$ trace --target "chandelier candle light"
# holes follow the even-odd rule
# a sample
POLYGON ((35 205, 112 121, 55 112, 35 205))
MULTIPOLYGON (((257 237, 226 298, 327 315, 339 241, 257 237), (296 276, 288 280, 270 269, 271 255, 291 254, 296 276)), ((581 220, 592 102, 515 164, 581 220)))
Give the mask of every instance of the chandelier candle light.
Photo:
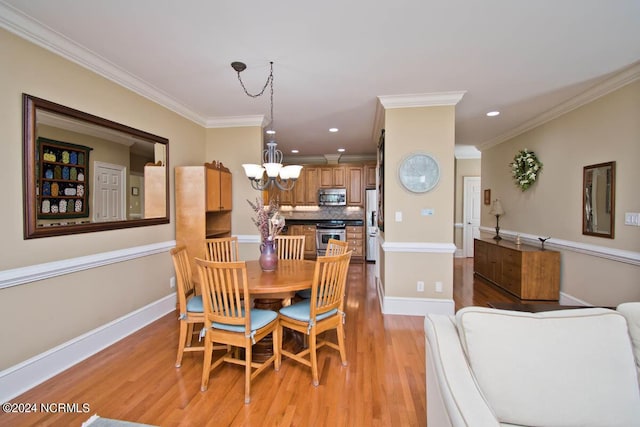
POLYGON ((302 165, 293 165, 283 166, 282 162, 283 158, 282 152, 277 149, 277 143, 272 139, 276 132, 273 128, 274 123, 273 106, 273 62, 270 62, 270 73, 264 86, 260 92, 256 94, 249 93, 242 80, 240 73, 246 69, 246 65, 241 62, 234 62, 230 65, 237 73, 241 85, 246 94, 252 98, 256 98, 264 94, 267 87, 270 87, 270 121, 269 126, 266 132, 270 139, 267 143, 267 147, 263 152, 263 164, 242 164, 247 177, 250 181, 253 189, 261 191, 275 186, 281 190, 286 191, 293 189, 295 182, 300 175, 302 169, 302 165))
POLYGON ((496 225, 495 229, 496 231, 496 235, 492 238, 497 241, 503 240, 501 236, 500 238, 499 231, 500 230, 499 223, 499 217, 505 214, 505 212, 503 208, 499 199, 495 199, 493 203, 491 209, 489 213, 496 216, 496 225))

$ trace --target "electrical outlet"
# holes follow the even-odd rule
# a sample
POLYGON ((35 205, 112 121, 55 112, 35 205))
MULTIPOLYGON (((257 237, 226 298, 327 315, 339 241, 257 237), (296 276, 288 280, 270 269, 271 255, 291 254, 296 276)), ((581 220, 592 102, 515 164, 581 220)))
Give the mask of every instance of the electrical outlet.
POLYGON ((424 292, 424 285, 425 285, 423 281, 418 281, 417 284, 417 291, 420 292, 424 292))
POLYGON ((175 289, 176 283, 176 279, 174 275, 173 277, 171 277, 169 281, 169 285, 170 289, 175 289))
POLYGON ((443 283, 439 281, 436 281, 435 284, 435 292, 440 293, 444 292, 443 291, 443 283))

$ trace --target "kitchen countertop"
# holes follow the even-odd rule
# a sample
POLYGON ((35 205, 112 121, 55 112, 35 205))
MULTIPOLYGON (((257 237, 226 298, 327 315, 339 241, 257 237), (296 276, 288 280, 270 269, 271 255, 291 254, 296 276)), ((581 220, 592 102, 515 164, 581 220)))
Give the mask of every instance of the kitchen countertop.
MULTIPOLYGON (((332 221, 336 221, 336 219, 293 219, 285 218, 285 225, 313 225, 321 223, 327 223, 332 221)), ((361 220, 351 219, 337 219, 338 221, 342 221, 348 226, 363 226, 365 221, 361 220)))

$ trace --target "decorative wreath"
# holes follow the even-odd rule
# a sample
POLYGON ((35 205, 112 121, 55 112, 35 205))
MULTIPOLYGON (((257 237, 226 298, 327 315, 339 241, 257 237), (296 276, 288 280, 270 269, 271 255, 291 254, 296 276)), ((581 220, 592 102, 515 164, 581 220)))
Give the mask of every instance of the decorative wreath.
POLYGON ((510 165, 512 169, 512 174, 516 184, 522 191, 526 191, 530 186, 534 184, 538 176, 542 169, 543 165, 537 158, 534 152, 525 148, 517 153, 513 161, 510 165))

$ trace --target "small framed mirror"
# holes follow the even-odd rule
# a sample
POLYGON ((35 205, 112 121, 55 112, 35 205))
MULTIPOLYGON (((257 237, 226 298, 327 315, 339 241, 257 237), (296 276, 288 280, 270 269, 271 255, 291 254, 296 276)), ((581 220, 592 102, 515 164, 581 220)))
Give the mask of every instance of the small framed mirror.
POLYGON ((585 166, 583 172, 583 216, 582 214, 583 235, 589 235, 614 239, 615 210, 615 162, 612 161, 593 165, 585 166))
POLYGON ((46 100, 23 94, 23 182, 24 204, 24 238, 28 239, 169 223, 168 139, 164 138, 46 100))

